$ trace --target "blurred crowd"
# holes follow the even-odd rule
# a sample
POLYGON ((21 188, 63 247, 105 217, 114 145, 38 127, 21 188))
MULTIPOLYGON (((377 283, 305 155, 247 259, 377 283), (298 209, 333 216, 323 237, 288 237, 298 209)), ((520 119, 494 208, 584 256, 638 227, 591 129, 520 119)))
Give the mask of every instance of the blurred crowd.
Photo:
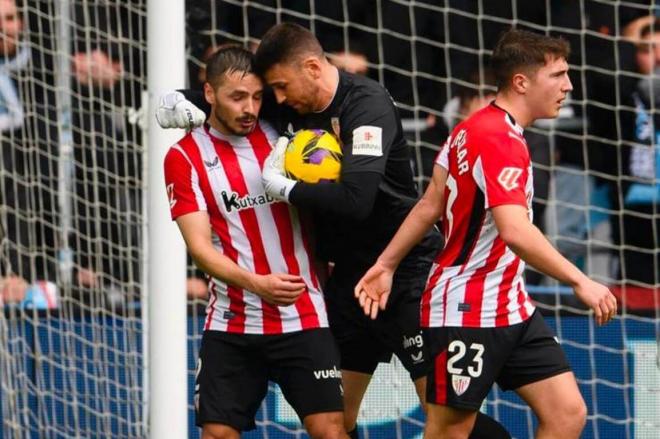
MULTIPOLYGON (((591 274, 613 283, 659 288, 660 280, 658 253, 660 230, 660 141, 655 123, 660 89, 660 22, 651 0, 618 2, 551 0, 474 1, 460 0, 405 2, 381 0, 379 10, 371 0, 289 0, 283 10, 277 0, 256 0, 247 5, 221 0, 185 0, 190 88, 202 87, 205 61, 217 46, 231 41, 255 48, 261 35, 277 21, 293 21, 312 28, 337 67, 382 81, 398 104, 411 145, 419 146, 413 155, 421 191, 430 176, 434 156, 453 126, 464 117, 488 104, 494 93, 487 57, 500 32, 512 25, 562 36, 571 43, 570 72, 574 90, 558 120, 538 124, 526 131, 535 168, 535 223, 557 242, 559 250, 591 274)), ((24 302, 31 288, 46 281, 58 286, 62 297, 82 306, 123 306, 140 298, 143 227, 141 92, 146 89, 146 1, 71 1, 71 44, 66 52, 56 36, 55 19, 59 2, 52 0, 0 0, 0 293, 4 303, 24 302), (69 134, 73 152, 70 232, 63 232, 61 186, 64 170, 59 158, 69 134), (57 86, 63 52, 68 54, 68 91, 57 86), (66 276, 62 249, 72 248, 72 271, 66 276), (70 99, 70 118, 66 102, 70 99)), ((192 269, 188 284, 189 297, 205 298, 205 281, 192 269)), ((528 281, 533 284, 546 283, 545 277, 530 271, 528 281)))

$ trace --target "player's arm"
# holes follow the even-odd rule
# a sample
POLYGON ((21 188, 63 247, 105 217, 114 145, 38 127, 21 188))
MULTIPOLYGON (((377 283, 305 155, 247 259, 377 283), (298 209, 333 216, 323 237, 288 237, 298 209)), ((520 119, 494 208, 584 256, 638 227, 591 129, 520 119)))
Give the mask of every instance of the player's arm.
POLYGON ((541 272, 573 287, 578 298, 593 310, 598 324, 605 324, 616 315, 617 309, 616 299, 606 286, 593 281, 559 253, 547 240, 540 231, 528 218, 526 208, 518 205, 502 205, 491 208, 491 210, 499 235, 506 245, 527 263, 541 272))
POLYGON ((390 148, 400 128, 400 124, 396 118, 396 111, 389 97, 384 92, 382 95, 362 96, 359 107, 352 110, 353 117, 345 115, 340 121, 343 156, 340 180, 333 183, 311 184, 293 181, 283 176, 283 172, 276 173, 264 172, 264 184, 268 193, 272 196, 287 201, 296 206, 314 209, 317 212, 328 212, 359 221, 368 217, 373 209, 379 186, 382 181, 390 148), (366 134, 370 140, 373 149, 366 148, 363 138, 366 134))
POLYGON ((301 277, 287 274, 274 274, 260 275, 247 271, 213 247, 210 221, 205 200, 202 196, 195 170, 185 152, 179 145, 175 145, 167 153, 164 164, 165 179, 172 218, 176 221, 192 257, 200 268, 208 274, 230 284, 257 294, 270 303, 277 305, 290 305, 306 289, 301 277))
MULTIPOLYGON (((510 132, 505 136, 491 136, 487 138, 479 138, 481 165, 481 169, 473 168, 472 175, 485 196, 485 208, 490 209, 500 237, 508 247, 533 267, 542 272, 572 286, 580 299, 595 312, 596 319, 599 324, 607 323, 616 313, 616 300, 605 286, 592 281, 559 253, 545 238, 528 217, 528 205, 525 190, 527 184, 529 159, 525 143, 514 133, 510 132)), ((468 131, 467 135, 468 143, 471 135, 468 131)))
POLYGON ((256 274, 242 268, 229 258, 219 252, 213 247, 210 222, 207 211, 199 211, 180 216, 176 220, 177 224, 187 245, 188 250, 198 267, 206 273, 231 285, 256 293, 266 301, 275 305, 289 305, 295 302, 300 294, 304 291, 305 285, 301 277, 283 273, 263 275, 256 274))
POLYGON ((391 288, 393 276, 400 262, 434 225, 443 214, 445 206, 445 200, 444 193, 448 172, 446 168, 435 164, 432 179, 423 196, 415 205, 409 213, 388 245, 383 251, 375 263, 360 280, 354 289, 354 293, 365 313, 375 320, 379 309, 385 309, 391 288))
POLYGON ((338 182, 326 184, 296 184, 291 193, 290 201, 296 206, 313 208, 317 211, 326 211, 359 221, 368 217, 373 209, 379 186, 382 182, 390 150, 398 135, 402 135, 400 123, 397 119, 396 109, 386 92, 361 95, 353 101, 357 105, 341 117, 340 126, 343 156, 342 160, 341 177, 338 182))

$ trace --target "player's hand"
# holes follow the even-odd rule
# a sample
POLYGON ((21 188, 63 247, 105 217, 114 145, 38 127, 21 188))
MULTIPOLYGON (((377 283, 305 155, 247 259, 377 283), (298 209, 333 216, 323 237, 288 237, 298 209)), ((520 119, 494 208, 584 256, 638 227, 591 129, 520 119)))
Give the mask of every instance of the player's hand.
POLYGON ((597 324, 602 325, 610 321, 617 314, 617 302, 615 297, 605 285, 595 282, 590 279, 586 279, 585 281, 575 286, 575 291, 576 295, 583 303, 594 311, 597 324))
POLYGON ((371 319, 376 319, 379 309, 384 311, 391 291, 394 271, 380 264, 378 260, 365 274, 359 281, 354 290, 354 294, 365 314, 371 317, 371 319))
POLYGON ((300 276, 293 275, 282 273, 273 273, 266 275, 258 275, 254 278, 252 290, 268 303, 278 306, 287 306, 293 304, 306 289, 306 285, 300 276))
POLYGON ((172 92, 162 95, 160 98, 158 108, 155 116, 158 123, 162 128, 177 128, 189 130, 202 125, 206 119, 206 115, 204 112, 187 100, 183 94, 179 92, 172 92))
POLYGON ((289 141, 287 137, 283 136, 278 139, 275 146, 265 161, 262 173, 262 182, 267 193, 273 197, 279 200, 288 202, 288 198, 291 191, 297 182, 287 178, 284 171, 284 153, 289 141))

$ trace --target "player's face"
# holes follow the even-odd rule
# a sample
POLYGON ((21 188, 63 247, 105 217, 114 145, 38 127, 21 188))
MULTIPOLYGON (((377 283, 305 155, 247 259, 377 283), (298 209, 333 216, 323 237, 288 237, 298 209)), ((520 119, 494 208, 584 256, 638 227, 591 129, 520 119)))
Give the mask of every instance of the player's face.
POLYGON ((308 68, 296 62, 276 64, 265 72, 265 80, 272 88, 274 92, 278 103, 283 103, 293 108, 300 114, 306 114, 315 111, 316 103, 316 98, 318 94, 319 88, 308 68))
POLYGON ((252 132, 255 127, 262 102, 263 82, 254 74, 235 71, 225 74, 219 86, 214 90, 210 83, 205 83, 205 98, 212 105, 211 125, 223 134, 244 136, 252 132))
POLYGON ((559 57, 557 58, 549 58, 545 65, 539 68, 536 72, 530 79, 530 86, 527 93, 527 99, 533 114, 534 119, 545 118, 553 118, 557 117, 562 103, 566 96, 573 88, 568 73, 568 64, 564 58, 559 57))

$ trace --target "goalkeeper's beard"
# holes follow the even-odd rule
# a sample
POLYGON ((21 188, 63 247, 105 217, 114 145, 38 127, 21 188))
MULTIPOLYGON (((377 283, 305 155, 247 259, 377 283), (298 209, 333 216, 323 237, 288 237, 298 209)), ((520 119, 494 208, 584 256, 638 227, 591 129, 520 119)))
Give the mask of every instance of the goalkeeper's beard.
POLYGON ((224 117, 219 109, 215 109, 213 113, 214 119, 221 129, 220 131, 228 133, 231 135, 241 136, 245 136, 251 133, 255 128, 257 119, 255 115, 245 114, 240 117, 234 119, 235 125, 230 124, 227 118, 224 117), (251 127, 242 127, 241 124, 245 122, 251 123, 251 127))

